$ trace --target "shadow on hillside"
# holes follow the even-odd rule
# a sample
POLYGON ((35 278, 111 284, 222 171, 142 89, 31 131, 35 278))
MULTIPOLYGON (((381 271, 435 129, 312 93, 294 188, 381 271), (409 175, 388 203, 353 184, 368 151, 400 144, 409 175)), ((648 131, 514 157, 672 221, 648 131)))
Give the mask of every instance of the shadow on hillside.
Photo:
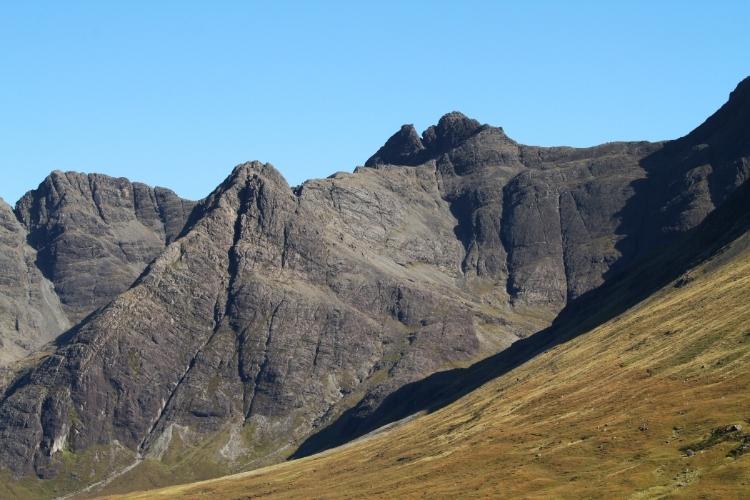
MULTIPOLYGON (((366 434, 380 427, 421 411, 433 412, 453 402, 491 380, 505 374, 551 348, 568 341, 615 317, 669 283, 750 229, 750 180, 740 187, 698 226, 678 237, 668 246, 649 244, 647 248, 637 248, 635 239, 625 238, 621 244, 634 247, 620 249, 632 256, 636 264, 618 266, 620 272, 613 271, 602 286, 583 295, 570 303, 558 316, 550 327, 513 344, 507 349, 464 369, 457 369, 436 373, 422 380, 405 385, 387 396, 373 412, 364 401, 343 413, 337 420, 303 442, 291 458, 300 458, 343 444, 366 434)), ((626 207, 634 218, 648 216, 648 193, 641 190, 643 181, 635 181, 636 193, 631 201, 636 207, 626 207)))

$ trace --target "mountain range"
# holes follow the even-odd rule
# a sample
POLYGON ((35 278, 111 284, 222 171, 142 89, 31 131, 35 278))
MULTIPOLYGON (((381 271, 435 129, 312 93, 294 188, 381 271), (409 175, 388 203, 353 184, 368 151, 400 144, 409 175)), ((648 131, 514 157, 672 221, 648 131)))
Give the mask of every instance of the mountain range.
MULTIPOLYGON (((50 497, 76 492, 124 491, 212 478, 321 452, 428 411, 435 429, 483 401, 502 413, 511 400, 485 394, 516 371, 528 379, 548 375, 555 351, 568 353, 543 390, 555 391, 558 378, 569 385, 576 366, 590 366, 584 352, 596 352, 597 365, 583 371, 602 377, 603 363, 616 374, 626 331, 610 322, 634 321, 632 314, 655 314, 644 305, 689 290, 710 294, 727 275, 705 271, 721 265, 741 286, 724 290, 733 297, 746 291, 743 272, 750 166, 750 78, 734 89, 725 105, 689 134, 673 141, 610 143, 590 148, 540 147, 517 144, 502 131, 453 111, 421 134, 405 124, 361 168, 291 187, 271 164, 252 162, 236 166, 227 179, 202 201, 183 200, 171 191, 102 175, 54 172, 13 207, 0 202, 0 386, 0 476, 4 495, 50 497), (608 334, 616 344, 607 352, 608 334)), ((413 443, 418 418, 376 437, 413 443)), ((552 409, 538 400, 523 422, 543 421, 552 409)), ((632 324, 639 339, 652 343, 657 326, 632 324)), ((743 322, 725 330, 707 327, 705 333, 733 340, 743 322)), ((680 350, 679 338, 664 334, 657 338, 680 350)), ((494 418, 488 410, 475 418, 480 422, 494 418)), ((430 439, 450 438, 449 429, 430 439)))

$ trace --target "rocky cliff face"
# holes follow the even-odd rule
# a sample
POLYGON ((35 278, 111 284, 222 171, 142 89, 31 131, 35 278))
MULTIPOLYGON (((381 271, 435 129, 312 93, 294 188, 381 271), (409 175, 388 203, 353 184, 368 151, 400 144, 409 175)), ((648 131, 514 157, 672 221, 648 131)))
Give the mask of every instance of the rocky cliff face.
POLYGON ((649 173, 640 161, 661 148, 661 144, 639 143, 614 143, 588 149, 528 147, 517 144, 506 136, 502 129, 483 125, 454 112, 443 117, 437 125, 426 130, 421 139, 407 125, 396 134, 366 164, 377 168, 384 161, 400 161, 405 165, 422 163, 435 169, 443 199, 447 201, 458 222, 456 233, 466 249, 460 268, 466 276, 492 281, 505 290, 509 301, 537 306, 547 304, 556 311, 569 300, 601 284, 605 274, 619 261, 632 257, 633 250, 619 248, 622 239, 637 232, 641 221, 623 212, 628 201, 634 196, 637 182, 645 179, 649 173))
POLYGON ((54 172, 36 189, 29 192, 18 202, 14 212, 5 202, 0 202, 0 264, 3 272, 0 293, 0 367, 18 360, 51 340, 98 308, 106 304, 130 286, 152 260, 177 236, 184 226, 194 203, 179 198, 171 191, 102 175, 54 172))
POLYGON ((240 469, 288 456, 302 440, 337 421, 359 426, 393 391, 443 368, 470 363, 546 326, 560 309, 695 225, 748 177, 748 80, 739 86, 729 103, 692 134, 668 144, 614 143, 587 149, 530 147, 517 144, 502 131, 451 112, 419 136, 410 125, 403 127, 357 172, 307 182, 292 191, 273 166, 257 163, 244 164, 195 209, 185 225, 190 206, 177 198, 122 181, 57 173, 18 204, 17 213, 29 231, 40 267, 58 290, 62 309, 76 322, 94 308, 109 303, 76 325, 35 368, 18 376, 0 401, 0 464, 18 474, 57 475, 75 457, 113 446, 138 462, 147 456, 169 462, 183 446, 202 450, 201 459, 240 469))
POLYGON ((35 266, 37 252, 27 244, 25 228, 18 222, 10 206, 0 199, 0 366, 5 365, 33 351, 50 340, 70 326, 52 285, 35 266))
POLYGON ((60 464, 60 449, 83 450, 115 441, 141 454, 166 449, 176 429, 182 429, 181 439, 194 442, 211 433, 228 432, 230 436, 220 449, 231 459, 254 457, 261 445, 281 449, 302 439, 327 418, 367 396, 374 401, 396 388, 445 366, 472 361, 487 346, 505 345, 531 328, 521 320, 516 326, 496 311, 488 311, 457 284, 462 247, 453 236, 450 212, 438 193, 433 170, 392 169, 388 176, 374 170, 306 184, 295 194, 271 166, 254 163, 238 166, 228 180, 198 207, 194 224, 150 266, 136 285, 74 329, 66 343, 10 391, 0 412, 4 435, 9 441, 39 442, 39 448, 7 447, 9 463, 17 464, 16 473, 32 469, 44 477, 55 473, 60 464), (44 425, 37 417, 40 413, 46 414, 44 425))
POLYGON ((29 232, 29 243, 38 250, 37 265, 54 285, 65 312, 73 323, 78 322, 95 309, 106 304, 131 285, 144 269, 181 231, 194 204, 178 197, 172 191, 97 174, 62 173, 56 170, 37 189, 26 194, 17 204, 16 211, 19 219, 29 232))

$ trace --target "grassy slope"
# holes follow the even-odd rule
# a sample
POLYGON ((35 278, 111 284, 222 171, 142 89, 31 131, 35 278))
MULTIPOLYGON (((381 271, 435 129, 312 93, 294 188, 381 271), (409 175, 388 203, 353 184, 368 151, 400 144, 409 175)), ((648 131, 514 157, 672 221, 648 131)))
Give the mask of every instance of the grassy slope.
POLYGON ((733 248, 690 272, 693 280, 679 288, 670 285, 618 317, 569 342, 556 347, 442 409, 345 446, 315 456, 225 478, 135 494, 131 498, 187 497, 191 498, 264 496, 301 497, 487 496, 562 497, 657 497, 674 495, 731 497, 750 492, 750 453, 734 459, 726 455, 738 446, 737 434, 688 458, 681 449, 698 444, 716 428, 740 422, 748 432, 750 415, 750 259, 746 234, 733 248))

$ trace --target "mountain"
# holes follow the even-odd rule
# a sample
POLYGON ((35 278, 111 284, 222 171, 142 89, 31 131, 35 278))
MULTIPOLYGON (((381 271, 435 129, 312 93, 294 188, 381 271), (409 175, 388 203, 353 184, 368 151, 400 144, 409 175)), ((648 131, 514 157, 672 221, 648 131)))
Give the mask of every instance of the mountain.
POLYGON ((16 361, 50 341, 128 288, 147 266, 181 231, 194 203, 180 199, 171 191, 96 174, 88 175, 55 171, 36 189, 23 196, 13 212, 5 202, 0 202, 0 261, 4 272, 0 300, 0 365, 16 361))
POLYGON ((687 137, 666 143, 612 143, 586 149, 521 146, 499 128, 481 124, 454 111, 419 136, 411 126, 402 127, 362 168, 291 188, 271 165, 255 162, 239 165, 215 191, 194 206, 168 193, 118 179, 57 173, 19 202, 14 212, 34 268, 50 283, 72 328, 14 368, 0 403, 0 464, 18 489, 40 496, 53 496, 98 482, 154 485, 208 478, 334 447, 426 406, 433 394, 457 386, 472 387, 476 378, 453 378, 452 373, 490 355, 523 352, 519 365, 538 354, 536 339, 567 338, 563 325, 580 324, 587 306, 605 307, 642 297, 617 287, 623 278, 657 257, 677 262, 686 250, 684 240, 743 192, 748 174, 749 80, 744 80, 721 109, 687 137))
POLYGON ((55 171, 36 189, 23 196, 16 205, 16 214, 28 232, 28 241, 37 251, 37 266, 53 283, 64 311, 72 323, 77 323, 94 310, 106 304, 130 286, 152 260, 164 250, 165 246, 178 237, 195 203, 178 198, 172 191, 97 174, 66 173, 55 171))
MULTIPOLYGON (((147 499, 212 497, 219 498, 400 498, 413 496, 479 498, 502 496, 514 498, 597 498, 605 495, 620 498, 742 498, 748 490, 750 439, 748 424, 750 340, 750 196, 745 192, 743 213, 726 213, 735 217, 735 240, 709 246, 703 260, 641 302, 566 343, 555 346, 445 406, 405 420, 326 453, 220 479, 109 498, 147 499)), ((120 484, 111 486, 114 491, 126 489, 120 484)))

